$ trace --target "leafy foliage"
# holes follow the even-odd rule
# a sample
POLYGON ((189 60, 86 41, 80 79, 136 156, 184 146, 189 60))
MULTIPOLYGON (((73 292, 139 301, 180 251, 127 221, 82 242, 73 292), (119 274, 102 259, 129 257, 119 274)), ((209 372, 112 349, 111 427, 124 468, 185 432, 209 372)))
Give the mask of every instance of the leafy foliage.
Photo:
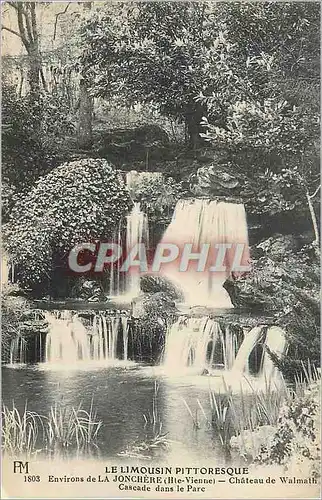
POLYGON ((37 99, 29 95, 18 97, 14 89, 8 86, 4 86, 3 93, 2 121, 3 125, 2 141, 3 153, 3 178, 8 184, 16 187, 20 190, 26 189, 39 177, 47 172, 63 160, 62 144, 66 134, 71 134, 74 129, 72 118, 63 98, 42 92, 37 99))
POLYGON ((30 309, 30 305, 26 298, 19 296, 14 296, 14 294, 19 292, 17 285, 7 285, 2 288, 2 304, 1 308, 2 318, 2 327, 1 356, 2 362, 7 363, 10 361, 10 350, 11 342, 13 339, 22 335, 24 314, 30 309))
MULTIPOLYGON (((244 422, 244 414, 242 420, 238 434, 230 439, 231 450, 236 451, 248 461, 257 465, 282 465, 290 475, 302 475, 316 478, 320 476, 320 379, 315 376, 315 380, 307 381, 303 384, 303 387, 297 386, 294 391, 288 388, 281 392, 273 391, 263 397, 255 393, 255 401, 252 405, 266 411, 267 417, 272 417, 265 401, 276 399, 273 404, 276 412, 276 417, 272 418, 268 426, 265 422, 255 421, 253 426, 250 419, 244 422)), ((238 420, 236 411, 234 422, 238 420)))
MULTIPOLYGON (((83 52, 81 60, 84 74, 91 84, 93 95, 114 99, 116 92, 122 104, 148 103, 165 115, 177 118, 185 122, 192 141, 199 135, 201 118, 205 116, 213 124, 225 130, 234 119, 230 108, 243 102, 247 103, 248 115, 243 114, 247 122, 255 126, 254 106, 263 107, 265 100, 274 98, 282 92, 292 106, 302 99, 308 81, 316 98, 310 99, 318 110, 319 50, 319 5, 313 5, 263 2, 254 4, 244 3, 153 2, 148 3, 109 5, 95 12, 82 28, 83 52), (289 86, 294 87, 295 92, 286 91, 289 86)), ((268 126, 278 134, 278 129, 269 122, 268 126)))
POLYGON ((8 250, 12 260, 17 265, 19 279, 22 284, 34 287, 49 279, 55 262, 60 259, 66 267, 67 254, 77 243, 91 241, 110 236, 115 228, 115 224, 128 212, 130 205, 129 195, 119 174, 104 160, 87 159, 64 164, 56 168, 51 172, 38 180, 30 192, 17 202, 11 214, 7 229, 8 250))
MULTIPOLYGON (((319 125, 318 114, 299 106, 292 106, 288 101, 281 101, 276 98, 271 100, 266 100, 263 105, 244 101, 237 101, 228 108, 228 114, 225 129, 209 124, 205 118, 203 123, 207 128, 207 133, 203 136, 216 147, 230 152, 223 161, 221 167, 235 179, 238 187, 233 191, 241 196, 250 212, 273 214, 303 206, 303 200, 307 201, 307 197, 312 195, 319 183, 319 154, 318 147, 319 125), (244 164, 247 157, 251 167, 244 171, 244 164), (255 206, 252 201, 256 193, 256 199, 255 206)), ((220 170, 220 165, 198 171, 195 182, 199 189, 214 190, 210 180, 204 178, 220 170)))
POLYGON ((184 191, 180 183, 175 182, 171 177, 163 178, 162 175, 154 175, 140 178, 130 187, 131 195, 134 201, 139 201, 142 209, 149 217, 149 221, 157 221, 159 222, 163 220, 168 221, 172 214, 177 201, 183 196, 184 191))
MULTIPOLYGON (((245 201, 247 209, 251 212, 272 214, 300 207, 310 205, 309 198, 316 191, 319 181, 319 47, 316 36, 318 31, 319 7, 302 3, 297 4, 293 12, 293 4, 246 3, 230 5, 227 9, 228 26, 223 42, 227 49, 222 58, 231 69, 234 85, 227 85, 218 92, 202 92, 197 99, 207 107, 209 115, 202 118, 205 129, 203 136, 218 151, 224 155, 219 165, 239 181, 239 187, 234 191, 245 201), (235 66, 227 50, 228 42, 239 52, 239 70, 235 66)), ((211 184, 203 182, 204 187, 211 190, 211 184)), ((315 217, 310 206, 311 218, 315 217)), ((211 169, 217 169, 216 163, 211 169)))
POLYGON ((204 52, 205 46, 199 33, 201 18, 204 7, 197 4, 159 3, 147 4, 125 4, 108 6, 98 11, 84 24, 82 33, 84 42, 84 50, 82 59, 83 69, 92 86, 93 94, 104 97, 115 97, 117 87, 118 95, 123 103, 133 104, 137 102, 149 103, 165 115, 186 119, 199 107, 193 100, 205 76, 202 70, 205 61, 204 52))
POLYGON ((294 472, 299 470, 303 474, 303 468, 305 467, 306 476, 320 477, 320 387, 319 382, 315 382, 306 389, 304 394, 300 396, 296 395, 292 401, 288 401, 281 409, 275 433, 270 438, 267 445, 263 445, 259 454, 256 458, 256 463, 272 464, 277 463, 285 465, 294 472))

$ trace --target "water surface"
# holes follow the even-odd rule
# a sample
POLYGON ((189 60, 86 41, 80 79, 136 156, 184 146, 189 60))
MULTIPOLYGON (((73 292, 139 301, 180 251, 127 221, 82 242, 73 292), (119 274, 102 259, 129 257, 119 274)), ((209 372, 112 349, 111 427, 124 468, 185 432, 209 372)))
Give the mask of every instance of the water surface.
POLYGON ((195 384, 195 377, 178 377, 174 380, 163 375, 161 371, 152 367, 142 366, 131 363, 126 364, 119 362, 118 366, 103 367, 98 365, 70 368, 41 364, 33 366, 14 368, 4 367, 2 379, 3 403, 10 407, 13 401, 18 409, 23 412, 27 401, 28 409, 43 415, 47 415, 51 406, 60 401, 65 405, 76 407, 81 403, 83 408, 89 410, 92 401, 97 413, 97 418, 104 422, 98 440, 100 455, 109 458, 116 457, 134 444, 143 441, 147 434, 144 415, 152 414, 152 404, 156 381, 158 386, 157 403, 158 418, 162 423, 162 430, 172 443, 164 458, 177 455, 189 457, 192 461, 207 460, 224 460, 222 449, 214 432, 207 424, 197 399, 210 420, 209 388, 205 377, 200 377, 201 385, 195 384), (186 405, 190 408, 194 418, 200 423, 200 428, 196 430, 186 405))

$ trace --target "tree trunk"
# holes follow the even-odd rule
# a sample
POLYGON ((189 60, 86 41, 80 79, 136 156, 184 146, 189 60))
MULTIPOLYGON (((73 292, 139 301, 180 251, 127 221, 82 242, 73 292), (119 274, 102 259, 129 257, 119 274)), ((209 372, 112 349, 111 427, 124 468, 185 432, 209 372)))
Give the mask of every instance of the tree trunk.
POLYGON ((311 197, 308 192, 306 192, 306 196, 309 209, 311 217, 312 223, 313 228, 315 237, 314 243, 318 249, 320 241, 318 225, 316 215, 314 209, 314 208, 311 197))
POLYGON ((30 87, 30 92, 34 99, 39 98, 40 92, 40 77, 41 63, 39 55, 38 48, 36 47, 29 50, 29 58, 28 82, 30 87))
MULTIPOLYGON (((93 98, 89 94, 86 80, 82 78, 80 81, 79 110, 79 116, 77 133, 78 145, 81 149, 91 149, 93 143, 92 130, 93 108, 93 98)), ((84 10, 90 10, 92 6, 92 2, 88 1, 83 4, 84 10)))
POLYGON ((200 134, 202 130, 200 124, 201 120, 204 115, 204 110, 200 105, 193 103, 191 108, 186 114, 185 119, 186 127, 188 134, 188 140, 189 148, 195 151, 199 146, 202 141, 200 134))
POLYGON ((91 149, 93 140, 92 133, 92 127, 93 105, 93 98, 90 96, 84 78, 80 82, 79 112, 78 131, 78 144, 81 149, 91 149))

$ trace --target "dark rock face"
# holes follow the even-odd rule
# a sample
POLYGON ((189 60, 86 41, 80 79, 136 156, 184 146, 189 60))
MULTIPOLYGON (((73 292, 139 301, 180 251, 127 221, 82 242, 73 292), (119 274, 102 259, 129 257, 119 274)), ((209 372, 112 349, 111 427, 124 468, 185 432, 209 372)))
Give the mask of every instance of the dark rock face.
POLYGON ((295 304, 300 296, 304 294, 313 301, 317 300, 317 294, 319 287, 319 277, 318 264, 311 260, 310 249, 306 247, 298 248, 297 239, 292 235, 282 235, 278 234, 263 241, 251 249, 252 263, 252 269, 250 273, 237 279, 230 279, 225 282, 224 287, 228 292, 235 307, 253 307, 273 311, 283 311, 295 304))
POLYGON ((140 283, 140 287, 142 292, 147 293, 155 293, 162 292, 166 293, 169 298, 173 300, 178 300, 183 301, 183 295, 182 291, 178 289, 175 285, 165 278, 160 276, 149 275, 141 276, 140 283))
POLYGON ((137 318, 139 317, 142 318, 155 318, 156 322, 160 319, 165 321, 168 317, 176 313, 176 309, 175 302, 169 297, 167 293, 163 292, 159 292, 155 293, 147 293, 136 298, 132 301, 133 311, 133 316, 137 318))
POLYGON ((263 241, 256 246, 256 250, 262 250, 264 254, 268 255, 271 259, 278 261, 283 261, 283 260, 287 254, 296 252, 298 248, 297 240, 294 235, 287 235, 277 234, 263 241))
POLYGON ((106 297, 105 296, 99 283, 93 280, 85 280, 82 284, 79 291, 79 295, 80 299, 85 300, 92 302, 95 302, 104 301, 106 297))

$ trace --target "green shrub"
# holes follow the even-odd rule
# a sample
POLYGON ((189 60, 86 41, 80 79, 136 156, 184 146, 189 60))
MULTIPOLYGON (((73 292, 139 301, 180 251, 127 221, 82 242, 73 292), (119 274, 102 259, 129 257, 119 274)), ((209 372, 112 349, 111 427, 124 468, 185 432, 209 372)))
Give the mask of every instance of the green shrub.
POLYGON ((23 286, 27 286, 34 290, 51 280, 52 273, 55 267, 66 267, 69 252, 76 244, 111 237, 119 222, 129 210, 131 204, 128 192, 120 175, 110 166, 106 160, 98 159, 86 159, 63 164, 45 176, 40 178, 29 192, 17 202, 12 211, 9 222, 6 228, 6 238, 9 256, 17 267, 19 281, 23 286))
POLYGON ((284 464, 289 468, 299 468, 303 474, 305 467, 307 475, 320 476, 320 470, 320 386, 319 382, 309 385, 302 396, 295 395, 294 399, 286 403, 281 409, 275 433, 271 437, 268 443, 262 446, 259 454, 256 458, 256 463, 273 464, 284 464))
POLYGON ((66 151, 64 155, 64 144, 67 135, 71 135, 74 130, 74 121, 64 98, 56 95, 41 93, 37 100, 28 95, 20 97, 16 94, 15 90, 6 84, 3 88, 2 127, 2 144, 3 180, 23 191, 36 180, 64 160, 66 151))

